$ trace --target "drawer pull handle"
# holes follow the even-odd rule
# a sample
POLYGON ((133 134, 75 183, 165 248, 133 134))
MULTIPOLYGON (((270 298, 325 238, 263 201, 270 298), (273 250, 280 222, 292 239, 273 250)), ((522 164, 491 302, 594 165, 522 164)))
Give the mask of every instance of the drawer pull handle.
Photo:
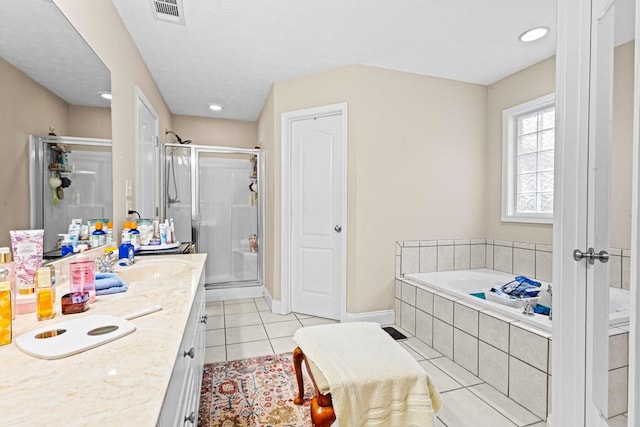
POLYGON ((201 317, 201 321, 200 322, 205 324, 207 323, 208 315, 206 314, 201 317))
POLYGON ((195 354, 195 349, 193 347, 187 352, 188 351, 184 351, 183 357, 189 356, 190 358, 194 358, 195 354))
POLYGON ((190 415, 187 417, 185 417, 184 422, 188 422, 187 421, 193 424, 194 424, 196 420, 195 417, 195 411, 192 411, 190 415))

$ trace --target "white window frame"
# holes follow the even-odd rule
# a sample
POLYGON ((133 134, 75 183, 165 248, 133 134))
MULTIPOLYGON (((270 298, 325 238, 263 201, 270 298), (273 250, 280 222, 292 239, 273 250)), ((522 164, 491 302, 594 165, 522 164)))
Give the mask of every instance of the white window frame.
POLYGON ((517 188, 516 171, 517 133, 517 117, 530 112, 554 105, 555 107, 555 92, 504 110, 502 114, 502 198, 501 221, 506 222, 541 223, 550 225, 553 221, 553 213, 532 213, 522 214, 516 212, 516 192, 517 188))

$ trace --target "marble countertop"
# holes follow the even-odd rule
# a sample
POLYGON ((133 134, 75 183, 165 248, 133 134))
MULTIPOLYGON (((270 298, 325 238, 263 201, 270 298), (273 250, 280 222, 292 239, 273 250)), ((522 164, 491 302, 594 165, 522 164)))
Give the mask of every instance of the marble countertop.
POLYGON ((66 275, 68 261, 56 265, 57 277, 56 318, 37 322, 35 313, 17 315, 13 323, 13 343, 0 347, 0 426, 44 425, 50 426, 155 426, 158 418, 206 258, 205 253, 171 256, 138 258, 138 262, 129 271, 130 283, 128 292, 99 296, 89 310, 83 313, 68 315, 61 315, 60 297, 69 290, 66 275), (62 359, 46 360, 29 356, 16 347, 15 338, 27 332, 74 318, 96 314, 105 314, 122 317, 153 305, 161 305, 163 310, 131 320, 137 331, 109 343, 62 359), (136 267, 148 277, 139 281, 134 270, 136 267), (156 274, 146 274, 155 270, 156 274))

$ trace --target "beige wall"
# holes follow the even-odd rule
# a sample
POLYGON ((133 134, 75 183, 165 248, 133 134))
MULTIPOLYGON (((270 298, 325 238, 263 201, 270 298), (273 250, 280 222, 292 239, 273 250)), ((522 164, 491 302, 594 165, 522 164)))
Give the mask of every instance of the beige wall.
POLYGON ((502 148, 502 114, 503 110, 528 101, 555 92, 555 58, 550 58, 512 75, 493 84, 488 87, 487 107, 486 173, 484 178, 486 183, 487 197, 484 213, 486 220, 486 237, 494 239, 548 244, 552 244, 552 224, 532 224, 509 222, 501 222, 502 148))
POLYGON ((159 116, 159 127, 161 134, 165 128, 171 129, 171 117, 170 112, 155 82, 127 30, 110 0, 93 0, 89 2, 82 0, 53 0, 111 72, 111 89, 113 97, 111 105, 113 169, 114 233, 119 231, 126 216, 125 206, 125 180, 129 179, 135 183, 135 149, 136 130, 135 126, 136 106, 135 86, 138 85, 159 116))
POLYGON ((111 139, 111 110, 107 108, 91 107, 70 105, 69 108, 69 132, 67 136, 107 139, 111 139))
MULTIPOLYGON (((550 58, 489 86, 488 91, 487 126, 487 156, 486 175, 487 201, 485 213, 486 221, 487 237, 502 240, 532 242, 546 244, 552 244, 552 225, 500 222, 502 165, 502 110, 544 95, 555 92, 555 58, 550 58)), ((613 114, 612 135, 612 154, 611 213, 612 217, 611 248, 630 248, 631 212, 631 196, 633 100, 634 42, 629 42, 615 49, 613 114)))
POLYGON ((266 235, 274 252, 273 276, 268 278, 275 300, 280 298, 279 244, 280 224, 280 114, 287 111, 343 102, 348 102, 348 199, 347 310, 353 314, 392 308, 395 240, 423 238, 463 238, 484 236, 484 224, 482 214, 484 202, 484 149, 486 102, 486 87, 477 85, 359 65, 355 65, 289 81, 276 83, 271 98, 274 110, 263 114, 260 123, 260 138, 266 146, 272 139, 273 147, 269 146, 268 191, 273 191, 273 234, 266 235), (270 125, 263 124, 263 120, 273 121, 273 137, 261 133, 270 131, 270 125))
POLYGON ((57 134, 66 135, 69 131, 69 109, 67 103, 34 81, 25 74, 0 58, 0 136, 0 149, 2 153, 2 164, 0 168, 0 246, 10 246, 9 229, 28 229, 30 225, 29 180, 29 144, 28 139, 30 134, 48 135, 50 126, 54 127, 57 134))
MULTIPOLYGON (((258 123, 246 121, 211 118, 196 117, 177 115, 172 115, 172 126, 171 130, 179 135, 182 140, 191 140, 192 144, 241 148, 254 148, 258 142, 258 123)), ((176 141, 172 135, 167 135, 163 140, 168 143, 175 143, 176 141)), ((164 135, 164 128, 161 133, 164 135)))
POLYGON ((0 58, 0 133, 3 137, 0 141, 0 149, 6 162, 0 169, 0 246, 10 246, 9 230, 30 228, 29 175, 29 135, 48 135, 50 126, 54 128, 57 135, 109 139, 111 135, 111 127, 110 110, 105 108, 79 107, 70 105, 19 70, 0 58))

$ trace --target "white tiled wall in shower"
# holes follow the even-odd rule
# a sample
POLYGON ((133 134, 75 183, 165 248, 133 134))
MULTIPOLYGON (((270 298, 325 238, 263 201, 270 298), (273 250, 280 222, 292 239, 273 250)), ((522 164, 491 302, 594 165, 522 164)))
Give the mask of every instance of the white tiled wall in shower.
MULTIPOLYGON (((488 239, 459 239, 457 240, 422 240, 400 241, 396 242, 396 277, 402 277, 408 273, 444 271, 483 268, 521 275, 548 282, 552 282, 552 246, 539 244, 488 239)), ((630 251, 626 249, 611 248, 609 265, 610 273, 610 286, 620 288, 629 289, 630 277, 630 251)))

